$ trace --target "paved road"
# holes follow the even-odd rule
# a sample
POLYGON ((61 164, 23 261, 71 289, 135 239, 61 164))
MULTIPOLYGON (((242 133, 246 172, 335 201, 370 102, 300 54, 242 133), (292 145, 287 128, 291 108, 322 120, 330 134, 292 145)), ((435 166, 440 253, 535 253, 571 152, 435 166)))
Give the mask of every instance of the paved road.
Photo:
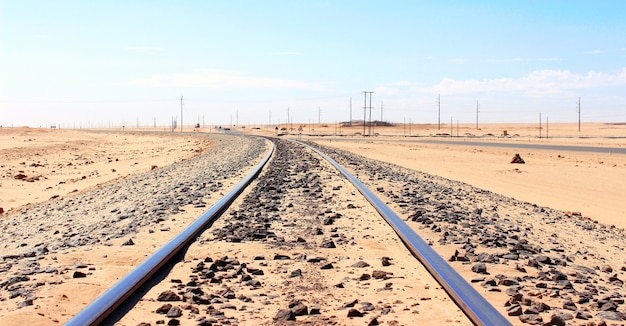
POLYGON ((461 145, 476 146, 498 147, 530 149, 565 151, 569 151, 593 153, 603 153, 626 154, 626 148, 612 147, 579 146, 567 145, 530 144, 516 143, 483 142, 469 141, 448 141, 426 140, 418 140, 418 142, 425 142, 432 143, 461 145))
POLYGON ((380 142, 404 142, 419 143, 444 144, 475 146, 510 148, 547 150, 562 151, 568 151, 592 153, 601 153, 622 154, 626 155, 626 148, 614 147, 581 146, 567 145, 532 144, 518 143, 465 141, 453 140, 407 139, 392 140, 386 139, 373 139, 369 138, 357 139, 352 138, 348 139, 338 138, 321 138, 327 140, 331 139, 335 141, 357 141, 380 142))

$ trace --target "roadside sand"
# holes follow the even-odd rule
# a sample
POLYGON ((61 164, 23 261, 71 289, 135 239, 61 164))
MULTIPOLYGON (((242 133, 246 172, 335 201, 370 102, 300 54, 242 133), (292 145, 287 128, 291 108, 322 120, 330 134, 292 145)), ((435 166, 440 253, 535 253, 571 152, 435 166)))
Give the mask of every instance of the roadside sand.
POLYGON ((503 195, 544 206, 577 213, 602 223, 626 229, 626 203, 623 199, 626 194, 626 155, 613 153, 608 150, 604 153, 590 153, 533 149, 522 149, 451 144, 446 141, 496 142, 507 144, 537 144, 626 148, 626 125, 616 124, 588 123, 582 124, 580 133, 577 124, 551 124, 547 132, 550 138, 546 138, 545 124, 539 139, 539 125, 521 124, 500 124, 482 125, 478 131, 473 125, 459 125, 458 134, 465 137, 456 138, 456 124, 452 127, 453 137, 449 137, 451 129, 448 123, 438 130, 437 125, 422 125, 386 127, 375 127, 373 133, 380 133, 375 137, 362 137, 354 134, 363 133, 363 126, 344 127, 331 125, 309 129, 305 125, 302 136, 295 130, 293 135, 283 136, 314 140, 321 144, 351 151, 369 158, 397 164, 404 167, 462 182, 503 195), (510 164, 515 154, 520 154, 526 164, 510 164), (424 140, 435 140, 440 143, 429 143, 424 140), (348 136, 335 137, 335 132, 348 136), (502 137, 505 130, 510 137, 502 137), (305 136, 311 130, 315 135, 305 136))
MULTIPOLYGON (((354 142, 333 140, 330 136, 334 127, 316 128, 328 132, 319 143, 355 152, 364 156, 456 180, 521 200, 567 211, 575 211, 603 223, 626 227, 626 206, 622 199, 626 191, 626 155, 608 154, 584 154, 573 152, 556 153, 539 150, 514 150, 503 148, 468 147, 459 145, 397 142, 392 140, 407 138, 401 137, 404 127, 395 127, 391 140, 383 140, 381 136, 372 138, 354 137, 354 142), (519 153, 527 162, 522 165, 509 164, 514 153, 519 153)), ((148 171, 154 166, 164 166, 190 157, 210 148, 213 144, 194 137, 172 137, 139 133, 115 134, 65 130, 52 130, 11 129, 5 128, 0 133, 0 205, 6 212, 30 203, 45 201, 54 196, 68 196, 135 173, 148 171), (35 180, 14 179, 17 174, 39 178, 35 180)), ((626 147, 626 139, 608 136, 626 137, 626 126, 608 126, 600 125, 583 125, 589 138, 576 138, 575 125, 563 126, 562 136, 557 138, 557 129, 550 132, 555 138, 539 139, 532 135, 535 131, 532 126, 520 126, 519 136, 508 139, 495 137, 483 140, 492 141, 559 143, 595 146, 626 147)), ((96 251, 77 249, 61 257, 66 265, 87 260, 96 266, 105 262, 119 264, 120 269, 109 275, 99 275, 113 282, 129 270, 130 250, 147 255, 163 241, 162 234, 145 232, 137 236, 142 238, 141 246, 131 248, 118 246, 125 239, 116 239, 110 251, 100 247, 96 251)), ((96 293, 76 293, 70 288, 52 288, 50 293, 42 293, 46 300, 69 303, 57 305, 60 311, 40 311, 40 322, 45 325, 54 322, 53 315, 69 316, 76 312, 75 304, 86 304, 96 293), (70 302, 67 293, 73 294, 70 302)), ((190 207, 184 215, 165 224, 172 235, 204 210, 190 207)), ((230 245, 216 250, 211 255, 216 257, 239 250, 230 245)), ((514 127, 497 125, 490 129, 483 127, 480 135, 496 132, 504 127, 513 131, 514 127)), ((431 127, 420 132, 423 137, 434 134, 436 129, 431 127)), ((363 127, 344 128, 344 133, 355 132, 363 127)), ((269 129, 254 132, 275 135, 275 130, 269 129)), ((112 270, 91 270, 95 275, 112 270)), ((252 256, 251 252, 239 256, 244 259, 252 256)), ((466 132, 470 133, 471 127, 466 127, 466 132)), ((441 137, 433 137, 438 140, 446 140, 441 137)), ((420 131, 413 129, 414 135, 420 131)))
POLYGON ((0 207, 6 212, 27 204, 35 203, 85 190, 104 183, 136 173, 143 172, 197 155, 214 145, 206 139, 191 136, 179 137, 169 137, 165 134, 156 134, 141 132, 108 133, 103 131, 88 131, 21 128, 1 128, 0 133, 0 207))

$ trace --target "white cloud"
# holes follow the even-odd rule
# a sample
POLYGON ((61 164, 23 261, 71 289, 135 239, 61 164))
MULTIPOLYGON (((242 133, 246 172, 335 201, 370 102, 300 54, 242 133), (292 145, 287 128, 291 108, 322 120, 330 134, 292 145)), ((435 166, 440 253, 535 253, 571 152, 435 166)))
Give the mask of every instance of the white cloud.
POLYGON ((477 80, 456 80, 449 78, 445 78, 439 83, 432 87, 432 92, 448 94, 457 93, 487 92, 502 91, 521 91, 528 95, 532 96, 552 94, 555 95, 564 93, 569 90, 585 88, 606 87, 611 86, 626 85, 626 68, 614 74, 591 71, 585 74, 579 74, 573 73, 567 70, 540 70, 531 72, 529 75, 518 78, 501 78, 477 80))
POLYGON ((555 57, 546 57, 533 59, 518 57, 513 57, 515 58, 497 59, 488 59, 484 60, 485 62, 500 63, 516 63, 520 62, 537 61, 559 61, 562 59, 555 57))
POLYGON ((485 60, 486 62, 503 63, 511 63, 522 62, 527 61, 527 59, 518 57, 514 58, 504 59, 489 59, 485 60))
POLYGON ((144 78, 136 79, 122 84, 128 85, 162 87, 197 87, 213 89, 230 88, 277 88, 300 89, 322 91, 326 89, 323 85, 302 80, 296 80, 265 77, 255 77, 251 76, 246 73, 227 70, 207 69, 195 71, 191 73, 175 74, 159 74, 144 78))
POLYGON ((560 61, 561 59, 562 58, 552 57, 545 57, 543 58, 538 58, 537 61, 560 61))
POLYGON ((470 60, 466 58, 454 58, 447 60, 452 64, 461 64, 468 63, 470 60))
POLYGON ((596 55, 605 53, 605 51, 601 50, 594 50, 590 51, 586 51, 585 54, 587 54, 596 55))
POLYGON ((288 56, 296 55, 300 55, 302 54, 301 52, 283 51, 281 52, 276 52, 272 53, 273 55, 288 56))
POLYGON ((158 47, 140 46, 128 46, 122 49, 123 51, 134 52, 140 53, 153 55, 161 51, 162 49, 158 47))

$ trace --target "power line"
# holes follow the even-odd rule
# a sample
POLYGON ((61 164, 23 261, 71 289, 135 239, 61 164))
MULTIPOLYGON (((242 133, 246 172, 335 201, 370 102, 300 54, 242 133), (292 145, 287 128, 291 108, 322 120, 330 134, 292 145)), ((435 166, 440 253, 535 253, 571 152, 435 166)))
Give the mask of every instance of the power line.
POLYGON ((363 129, 363 136, 365 136, 366 127, 367 115, 367 107, 368 109, 367 102, 367 95, 369 92, 370 96, 370 118, 371 116, 371 93, 374 93, 371 91, 363 91, 364 95, 364 105, 363 110, 364 110, 363 129))
POLYGON ((581 105, 580 98, 579 96, 577 104, 578 122, 578 132, 580 132, 581 128, 581 105))
POLYGON ((478 121, 479 105, 478 101, 477 99, 476 108, 476 130, 479 130, 478 121))
POLYGON ((371 136, 372 134, 372 130, 371 132, 372 126, 372 119, 371 115, 372 111, 372 93, 374 92, 369 92, 370 97, 369 102, 369 121, 368 136, 371 136))
POLYGON ((351 127, 352 123, 352 98, 350 98, 350 117, 349 124, 351 127))
POLYGON ((181 96, 180 99, 181 116, 181 124, 180 122, 181 128, 181 134, 183 131, 183 96, 181 96))
POLYGON ((438 94, 438 129, 439 131, 441 127, 440 114, 440 94, 438 94))

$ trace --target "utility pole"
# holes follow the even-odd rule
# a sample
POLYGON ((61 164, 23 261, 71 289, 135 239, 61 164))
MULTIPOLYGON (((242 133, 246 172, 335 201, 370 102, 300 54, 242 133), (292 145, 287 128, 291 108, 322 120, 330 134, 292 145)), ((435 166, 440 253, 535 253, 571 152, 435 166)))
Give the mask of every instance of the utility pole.
POLYGON ((438 94, 438 129, 439 131, 441 127, 440 114, 440 94, 438 94))
POLYGON ((183 96, 180 97, 181 115, 181 124, 180 122, 181 130, 181 134, 183 131, 183 96))
MULTIPOLYGON (((370 111, 370 122, 371 120, 371 94, 374 92, 370 91, 363 91, 364 95, 364 105, 363 109, 364 109, 363 129, 363 135, 365 135, 366 124, 367 118, 367 108, 368 110, 367 101, 367 95, 369 92, 370 96, 370 103, 369 107, 370 111)), ((371 127, 371 122, 370 124, 370 129, 371 127)))
POLYGON ((352 123, 352 98, 350 98, 350 115, 349 124, 351 127, 352 123))
POLYGON ((541 113, 540 111, 539 118, 539 137, 541 140, 542 136, 542 122, 541 113))
POLYGON ((369 92, 370 97, 369 110, 369 131, 368 136, 371 136, 372 121, 371 118, 372 105, 372 101, 371 97, 373 92, 369 92))
POLYGON ((581 107, 580 96, 578 99, 577 105, 578 103, 577 113, 578 111, 578 132, 580 132, 581 128, 581 107))
POLYGON ((363 134, 361 135, 365 136, 366 121, 366 117, 367 101, 367 91, 363 91, 364 95, 364 105, 363 109, 364 111, 363 128, 363 134))
POLYGON ((477 99, 476 108, 476 130, 479 130, 478 121, 479 105, 478 101, 477 99))
POLYGON ((546 118, 546 138, 549 138, 548 130, 549 128, 549 123, 547 115, 546 118))
POLYGON ((289 127, 288 126, 290 119, 290 115, 289 111, 290 109, 288 106, 287 113, 287 123, 285 127, 289 127))
POLYGON ((403 135, 406 136, 406 117, 404 117, 403 120, 403 128, 404 126, 403 131, 403 135))

